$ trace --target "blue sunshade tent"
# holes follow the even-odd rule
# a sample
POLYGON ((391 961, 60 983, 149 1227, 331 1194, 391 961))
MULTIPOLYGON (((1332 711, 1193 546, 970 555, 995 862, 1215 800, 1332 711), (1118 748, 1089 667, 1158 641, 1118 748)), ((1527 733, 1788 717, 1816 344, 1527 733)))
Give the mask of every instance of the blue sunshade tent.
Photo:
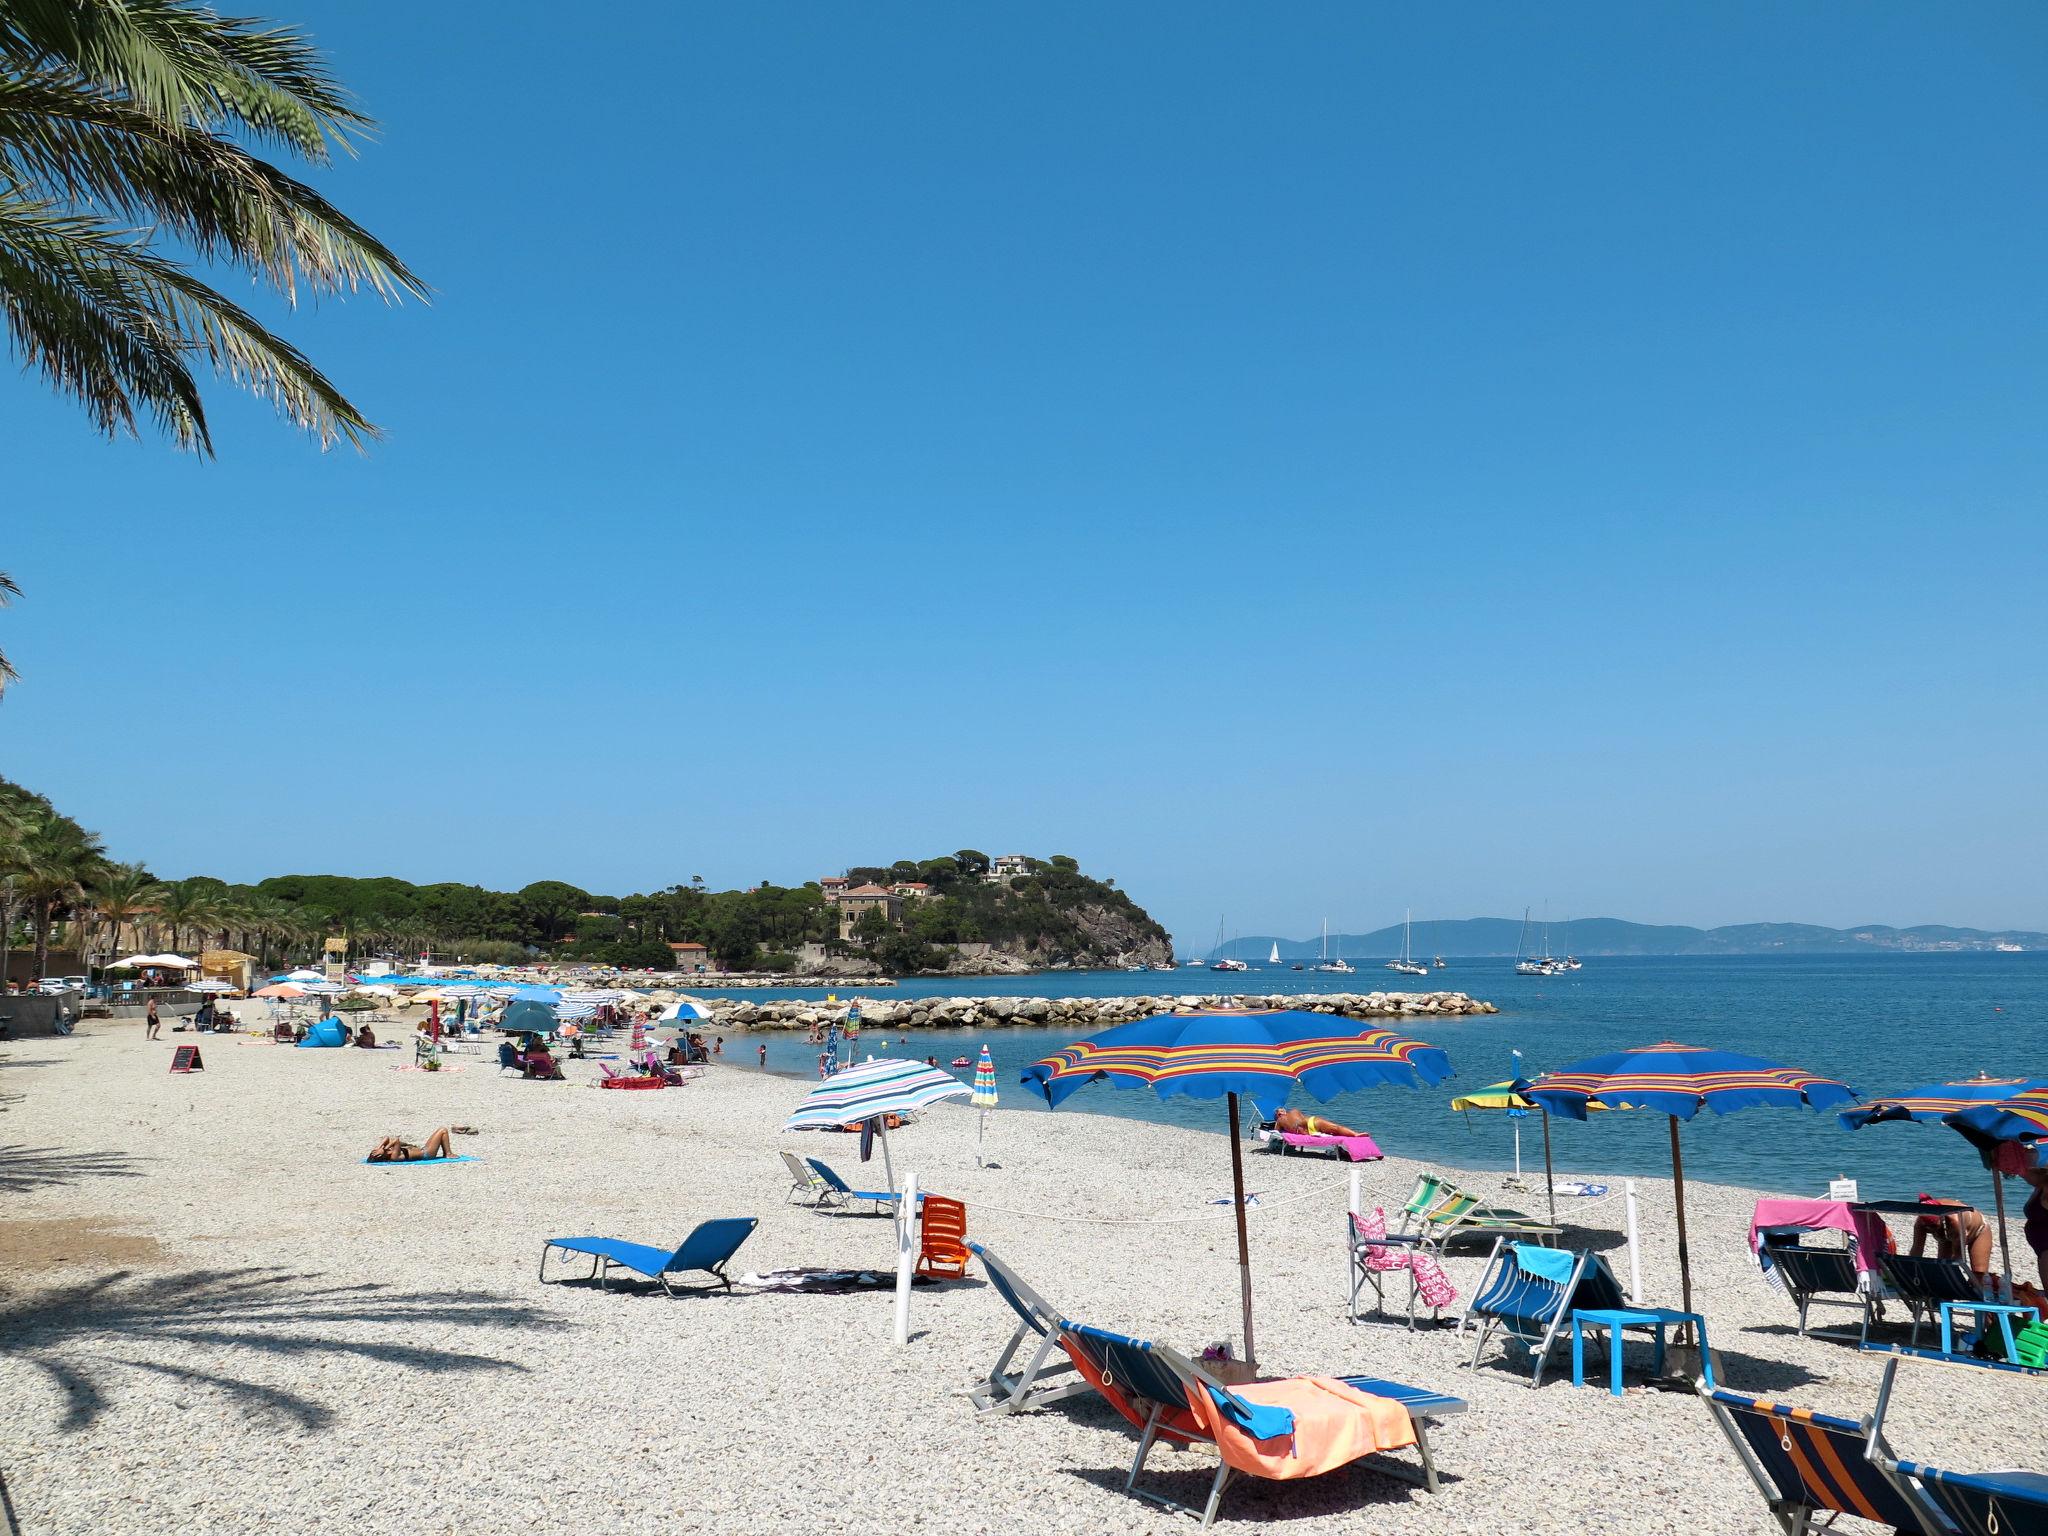
POLYGON ((1571 1119, 1586 1120, 1591 1109, 1637 1107, 1668 1115, 1673 1168, 1683 1309, 1692 1312, 1683 1169, 1678 1124, 1709 1108, 1718 1115, 1753 1107, 1827 1109, 1853 1102, 1857 1096, 1845 1083, 1758 1058, 1670 1041, 1600 1056, 1543 1075, 1526 1089, 1526 1096, 1546 1111, 1571 1119))
POLYGON ((528 1033, 545 1035, 554 1033, 559 1027, 554 1006, 529 999, 515 1001, 508 1004, 498 1019, 498 1028, 507 1033, 528 1033))
POLYGON ((873 1120, 879 1130, 889 1188, 895 1188, 884 1117, 907 1115, 949 1098, 969 1098, 970 1087, 943 1071, 915 1061, 871 1059, 835 1073, 811 1090, 784 1122, 782 1130, 827 1129, 873 1120))
POLYGON ((1025 1068, 1021 1081, 1056 1107, 1087 1083, 1105 1080, 1118 1089, 1150 1088, 1161 1097, 1227 1098, 1240 1271, 1243 1336, 1247 1363, 1255 1364, 1248 1235, 1245 1214, 1239 1098, 1247 1098, 1262 1115, 1276 1115, 1297 1083, 1319 1101, 1382 1084, 1418 1087, 1439 1083, 1453 1074, 1446 1052, 1384 1028, 1357 1028, 1358 1021, 1300 1009, 1232 1010, 1163 1014, 1106 1030, 1025 1068))

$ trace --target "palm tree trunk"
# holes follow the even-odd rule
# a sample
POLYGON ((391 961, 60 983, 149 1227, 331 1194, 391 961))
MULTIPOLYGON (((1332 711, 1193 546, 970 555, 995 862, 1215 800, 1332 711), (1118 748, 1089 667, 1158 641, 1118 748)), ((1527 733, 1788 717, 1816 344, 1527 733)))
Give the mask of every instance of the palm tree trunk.
POLYGON ((12 928, 17 908, 12 878, 0 883, 0 988, 4 988, 10 964, 12 928))
POLYGON ((47 967, 49 935, 53 919, 54 903, 47 899, 38 899, 33 908, 35 931, 33 979, 38 980, 43 976, 47 967))

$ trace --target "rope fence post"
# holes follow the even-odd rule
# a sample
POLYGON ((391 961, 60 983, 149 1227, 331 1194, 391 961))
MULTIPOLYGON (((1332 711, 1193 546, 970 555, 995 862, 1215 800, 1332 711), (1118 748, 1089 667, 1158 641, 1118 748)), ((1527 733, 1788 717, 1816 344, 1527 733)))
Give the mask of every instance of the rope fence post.
POLYGON ((916 1243, 915 1235, 918 1219, 918 1176, 914 1170, 908 1170, 898 1204, 897 1234, 898 1246, 894 1320, 894 1340, 897 1346, 907 1346, 909 1334, 909 1308, 916 1243))
POLYGON ((1630 1302, 1639 1307, 1642 1303, 1642 1286, 1640 1268, 1640 1251, 1638 1237, 1638 1203, 1635 1183, 1632 1179, 1625 1182, 1626 1226, 1630 1273, 1630 1302))

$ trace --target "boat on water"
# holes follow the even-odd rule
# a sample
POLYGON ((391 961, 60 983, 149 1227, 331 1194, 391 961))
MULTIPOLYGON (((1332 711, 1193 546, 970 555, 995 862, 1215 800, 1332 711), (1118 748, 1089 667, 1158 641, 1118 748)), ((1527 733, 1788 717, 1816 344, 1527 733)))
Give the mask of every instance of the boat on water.
POLYGON ((1434 969, 1439 970, 1447 968, 1447 963, 1444 957, 1440 955, 1433 956, 1432 965, 1434 969))
POLYGON ((1399 958, 1385 963, 1385 968, 1396 973, 1413 976, 1428 976, 1430 967, 1416 962, 1412 955, 1412 909, 1404 917, 1402 949, 1399 958))
MULTIPOLYGON (((1209 969, 1218 972, 1242 972, 1250 970, 1248 964, 1243 960, 1226 957, 1219 958, 1210 964, 1209 969)), ((1220 917, 1216 948, 1220 955, 1224 948, 1223 932, 1224 928, 1223 921, 1220 917)))
POLYGON ((1269 958, 1267 963, 1276 966, 1282 963, 1280 953, 1278 947, 1277 942, 1274 942, 1271 947, 1269 958))
POLYGON ((1543 954, 1539 957, 1527 955, 1526 941, 1529 923, 1529 909, 1525 907, 1524 920, 1518 946, 1515 970, 1518 975, 1545 977, 1554 977, 1579 968, 1579 963, 1570 956, 1560 959, 1550 953, 1548 926, 1547 921, 1544 930, 1543 954))
POLYGON ((2010 941, 1999 941, 1994 946, 1994 952, 2001 953, 2025 953, 2024 946, 2010 941))
POLYGON ((1314 968, 1317 972, 1337 974, 1353 974, 1354 968, 1341 958, 1332 960, 1329 954, 1327 918, 1323 921, 1320 959, 1314 968))
POLYGON ((967 1068, 973 1066, 973 1061, 965 1055, 953 1058, 950 1064, 954 1069, 967 1068))
POLYGON ((1175 963, 1170 961, 1154 963, 1150 969, 1161 972, 1173 972, 1178 968, 1175 963))

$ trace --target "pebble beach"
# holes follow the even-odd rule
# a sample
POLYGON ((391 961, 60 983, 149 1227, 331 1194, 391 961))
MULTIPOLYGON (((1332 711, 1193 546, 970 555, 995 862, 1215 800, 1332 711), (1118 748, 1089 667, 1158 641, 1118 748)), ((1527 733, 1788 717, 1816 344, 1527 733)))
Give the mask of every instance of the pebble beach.
MULTIPOLYGON (((412 1068, 410 1050, 297 1050, 240 1036, 201 1037, 204 1071, 170 1075, 174 1033, 152 1043, 126 1019, 0 1046, 0 1411, 11 1428, 0 1469, 21 1532, 380 1532, 474 1536, 560 1527, 621 1531, 1188 1531, 1190 1521, 1121 1491, 1135 1437, 1101 1400, 1084 1396, 1031 1414, 979 1419, 963 1393, 986 1374, 1015 1317, 980 1277, 915 1290, 908 1347, 894 1346, 889 1293, 795 1294, 741 1284, 734 1294, 669 1298, 656 1291, 536 1283, 543 1240, 588 1233, 668 1246, 711 1216, 760 1217, 732 1272, 893 1266, 892 1222, 791 1204, 780 1150, 824 1157, 859 1184, 880 1178, 847 1135, 777 1131, 807 1085, 734 1063, 666 1092, 593 1092, 597 1063, 566 1061, 567 1084, 501 1078, 487 1047, 432 1075, 412 1068), (382 1135, 419 1139, 448 1124, 474 1163, 369 1167, 361 1159, 382 1135)), ((1269 1373, 1375 1374, 1464 1396, 1471 1409, 1432 1435, 1444 1491, 1433 1497, 1368 1463, 1301 1483, 1233 1483, 1216 1528, 1463 1536, 1487 1530, 1770 1533, 1773 1523, 1701 1404, 1684 1391, 1573 1389, 1563 1355, 1533 1392, 1524 1361, 1496 1347, 1472 1370, 1470 1335, 1346 1318, 1345 1167, 1247 1150, 1259 1362, 1269 1373)), ((1236 1332, 1238 1286, 1223 1137, 1076 1111, 991 1115, 978 1167, 975 1112, 947 1104, 891 1137, 898 1170, 967 1203, 970 1229, 1067 1316, 1197 1351, 1236 1332)), ((1695 1284, 1724 1384, 1853 1417, 1872 1407, 1883 1360, 1838 1342, 1795 1336, 1793 1307, 1759 1275, 1743 1243, 1756 1190, 1688 1183, 1695 1284)), ((1902 1453, 1973 1471, 2035 1460, 2034 1382, 1936 1368, 1907 1375, 1890 1423, 1902 1453)), ((1646 1296, 1678 1305, 1671 1186, 1639 1179, 1646 1296)), ((1621 1201, 1560 1201, 1568 1245, 1602 1248, 1625 1276, 1621 1201)), ((1368 1204, 1399 1208, 1432 1149, 1395 1145, 1363 1171, 1368 1204)), ((1150 1461, 1151 1485, 1200 1503, 1214 1453, 1160 1451, 1150 1461)), ((1469 1298, 1486 1249, 1457 1247, 1446 1270, 1469 1298)), ((1474 1192, 1529 1208, 1532 1196, 1475 1173, 1474 1192)), ((1648 1344, 1630 1344, 1631 1383, 1646 1374, 1648 1344)), ((1822 1329, 1854 1314, 1819 1308, 1822 1329)))

